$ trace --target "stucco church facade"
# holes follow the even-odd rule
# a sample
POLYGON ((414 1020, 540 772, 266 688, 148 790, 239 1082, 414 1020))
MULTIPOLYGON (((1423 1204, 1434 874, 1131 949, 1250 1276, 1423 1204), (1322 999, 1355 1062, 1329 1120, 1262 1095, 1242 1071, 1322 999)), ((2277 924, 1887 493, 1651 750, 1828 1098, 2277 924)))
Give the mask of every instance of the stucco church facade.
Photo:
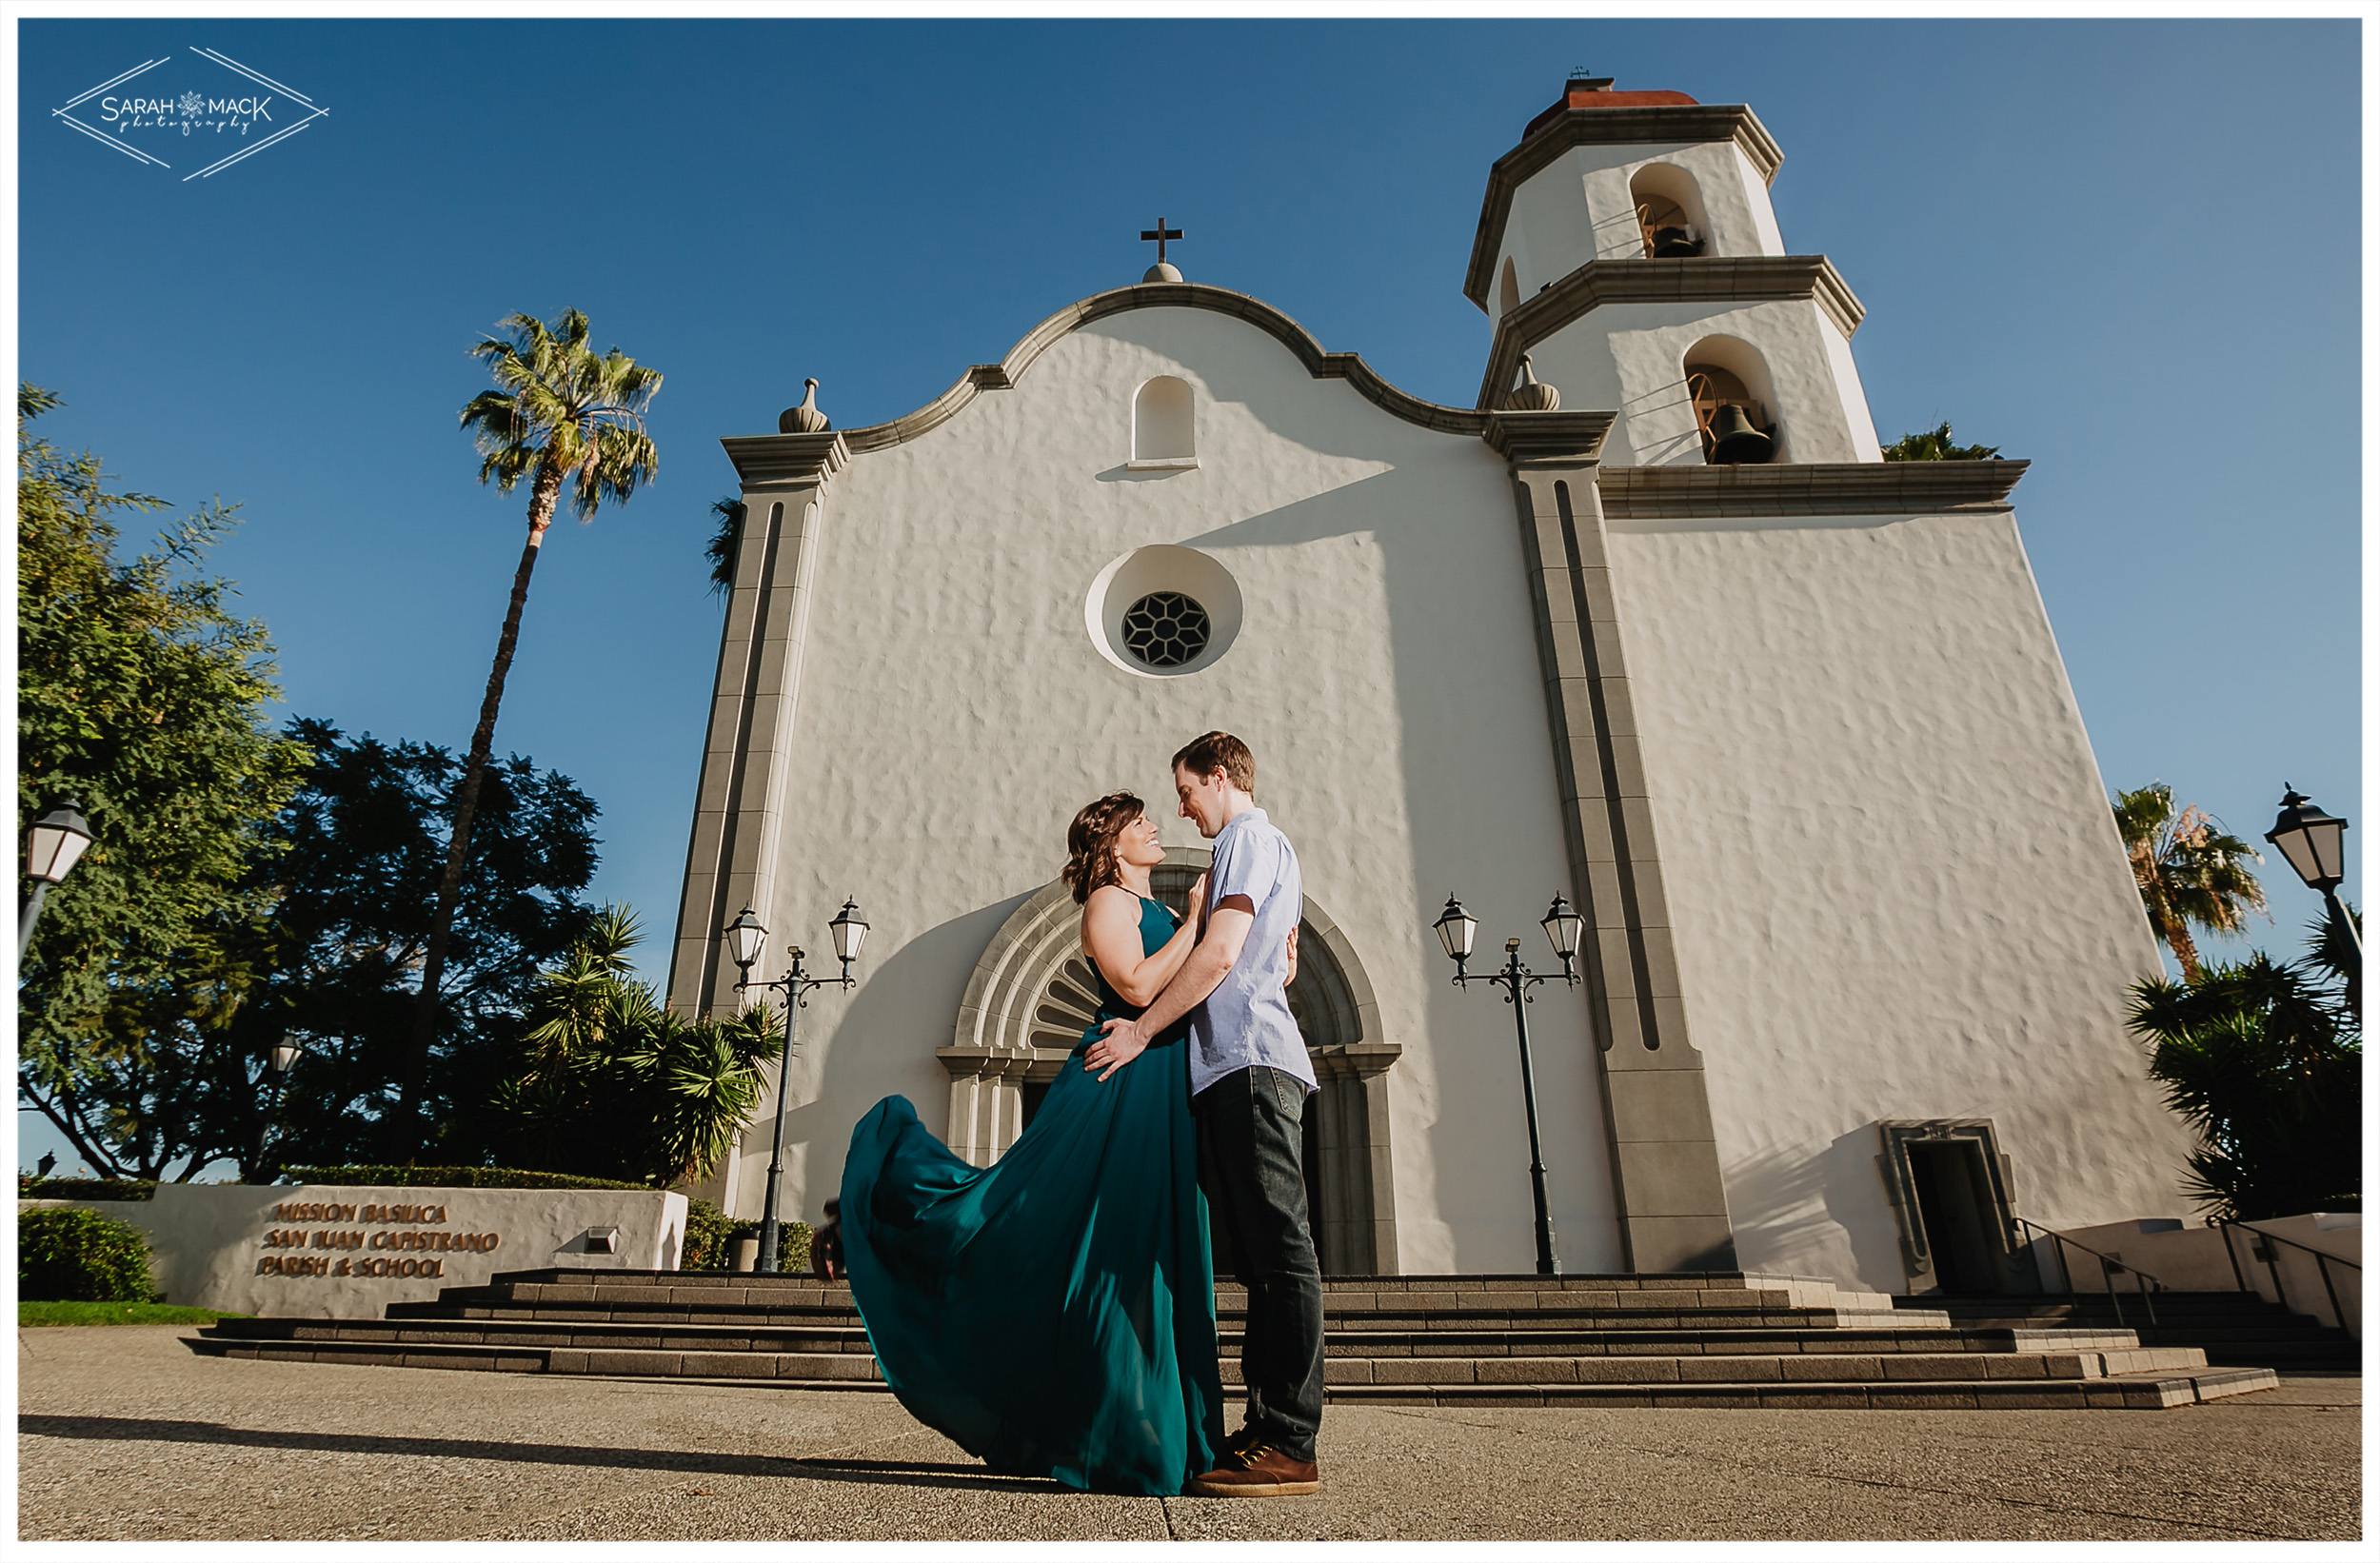
MULTIPOLYGON (((681 1012, 724 1013, 738 974, 721 930, 747 904, 775 934, 756 977, 780 976, 788 941, 824 956, 826 920, 854 897, 874 928, 850 990, 813 996, 787 1079, 785 1214, 816 1219, 859 1115, 896 1091, 979 1164, 1013 1143, 1091 1008, 1072 903, 1057 881, 1066 822, 1084 801, 1129 787, 1166 826, 1160 890, 1179 895, 1205 849, 1173 809, 1167 757, 1202 730, 1230 729, 1256 752, 1259 800, 1299 849, 1308 900, 1294 1005, 1320 1078, 1307 1135, 1318 1244, 1332 1274, 1527 1271, 1535 1243, 1512 1015, 1491 992, 1457 990, 1430 925, 1453 893, 1480 920, 1481 964, 1515 935, 1537 969, 1556 965, 1535 926, 1557 893, 1587 918, 1579 988, 1540 987, 1529 1011, 1553 1212, 1566 1271, 1755 1269, 1904 1292, 2024 1285, 2013 1217, 2062 1226, 2177 1214, 2186 1131, 2162 1106, 2122 1019, 2128 985, 2159 965, 2011 505, 2023 462, 1883 462, 1851 350, 1862 306, 1826 257, 1788 251, 1768 196, 1781 153, 1752 110, 1577 78, 1491 169, 1464 290, 1495 322, 1475 406, 1428 404, 1317 342, 1279 307, 1164 267, 1032 326, 1008 354, 897 421, 838 431, 799 408, 774 433, 725 438, 745 503, 669 980, 681 1012)), ((773 1102, 707 1191, 740 1216, 759 1214, 773 1102)))

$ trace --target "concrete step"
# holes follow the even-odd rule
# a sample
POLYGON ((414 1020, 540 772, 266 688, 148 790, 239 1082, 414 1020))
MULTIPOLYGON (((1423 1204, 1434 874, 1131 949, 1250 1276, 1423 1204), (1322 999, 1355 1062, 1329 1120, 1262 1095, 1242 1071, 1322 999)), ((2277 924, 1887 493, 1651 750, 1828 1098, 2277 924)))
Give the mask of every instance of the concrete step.
MULTIPOLYGON (((2153 1327, 2142 1300, 2129 1291, 2118 1295, 2122 1322, 2152 1344, 2197 1346, 2213 1365, 2360 1368, 2361 1344, 2342 1331, 2242 1292, 2188 1293, 2159 1291, 2152 1296, 2157 1317, 2153 1327)), ((2105 1294, 2083 1294, 2026 1298, 2002 1296, 1902 1299, 1905 1304, 1922 1303, 1961 1328, 2103 1327, 2114 1324, 2119 1311, 2105 1294)))
MULTIPOLYGON (((1597 1384, 1756 1384, 2033 1381, 2095 1378, 2150 1372, 2193 1370, 2207 1366, 2201 1354, 2192 1349, 2166 1348, 2096 1353, 2032 1354, 1724 1355, 1585 1357, 1512 1355, 1325 1358, 1325 1378, 1328 1385, 1597 1384)), ((1226 1385, 1240 1383, 1239 1361, 1226 1355, 1221 1373, 1226 1385)))
MULTIPOLYGON (((1889 1376, 1884 1371, 1902 1359, 1878 1360, 1874 1377, 1851 1375, 1867 1365, 1856 1358, 1820 1358, 1808 1365, 1844 1368, 1834 1377, 1786 1377, 1776 1358, 1633 1359, 1592 1366, 1633 1370, 1628 1377, 1562 1376, 1587 1364, 1562 1359, 1427 1359, 1408 1366, 1436 1370, 1425 1379, 1351 1377, 1347 1369, 1378 1370, 1390 1364, 1342 1360, 1331 1364, 1325 1397, 1339 1403, 1505 1404, 1790 1409, 1988 1409, 2057 1408, 2163 1409, 2275 1386, 2269 1370, 2211 1370, 2149 1353, 2091 1354, 2041 1360, 2039 1374, 1939 1378, 1889 1376), (1476 1375, 1510 1371, 1517 1362, 1543 1370, 1536 1378, 1476 1375)), ((874 1359, 858 1354, 602 1350, 350 1340, 238 1338, 209 1330, 186 1341, 203 1355, 250 1359, 452 1370, 619 1376, 842 1391, 883 1391, 874 1359)), ((1947 1370, 1989 1363, 2014 1370, 2018 1359, 1964 1355, 1938 1360, 1947 1370)))
MULTIPOLYGON (((2139 1345, 2130 1331, 1750 1330, 1609 1331, 1536 1328, 1517 1330, 1346 1330, 1326 1334, 1325 1354, 1335 1358, 1430 1359, 1462 1357, 1658 1358, 1664 1356, 1940 1356, 2123 1351, 2139 1345)), ((379 1320, 288 1318, 225 1319, 213 1331, 228 1339, 696 1352, 868 1353, 868 1337, 862 1327, 624 1322, 567 1316, 554 1319, 402 1317, 379 1320)), ((1228 1326, 1218 1332, 1222 1355, 1236 1359, 1243 1332, 1228 1326)))
POLYGON ((1382 1385, 1332 1387, 1325 1397, 1339 1404, 1429 1404, 1442 1406, 1503 1404, 1661 1409, 1860 1410, 1961 1410, 2080 1409, 2165 1410, 2277 1387, 2277 1378, 2267 1369, 2210 1369, 2160 1372, 2088 1379, 1932 1382, 1706 1384, 1382 1385))
MULTIPOLYGON (((1893 1313, 1895 1299, 1885 1294, 1848 1289, 1811 1277, 1730 1275, 1540 1276, 1486 1276, 1325 1277, 1325 1307, 1351 1310, 1464 1307, 1496 1312, 1577 1306, 1669 1311, 1690 1306, 1818 1308, 1855 1313, 1893 1313)), ((765 1276, 713 1272, 644 1272, 559 1269, 501 1273, 484 1287, 447 1289, 441 1301, 471 1303, 555 1298, 618 1305, 719 1307, 849 1306, 848 1287, 802 1276, 765 1276)), ((1215 1288, 1219 1308, 1232 1310, 1244 1306, 1244 1289, 1225 1280, 1215 1288)))
MULTIPOLYGON (((1917 1329, 1950 1327, 1948 1316, 1924 1311, 1795 1306, 1784 1294, 1712 1293, 1725 1301, 1694 1301, 1679 1294, 1449 1293, 1430 1303, 1409 1296, 1336 1296, 1325 1297, 1327 1330, 1548 1327, 1665 1330, 1684 1328, 1917 1329)), ((504 1287, 451 1289, 437 1301, 391 1304, 389 1316, 410 1318, 594 1318, 624 1322, 857 1327, 860 1319, 846 1290, 626 1287, 600 1288, 525 1283, 504 1287)), ((1244 1303, 1218 1294, 1218 1321, 1244 1319, 1244 1303)))

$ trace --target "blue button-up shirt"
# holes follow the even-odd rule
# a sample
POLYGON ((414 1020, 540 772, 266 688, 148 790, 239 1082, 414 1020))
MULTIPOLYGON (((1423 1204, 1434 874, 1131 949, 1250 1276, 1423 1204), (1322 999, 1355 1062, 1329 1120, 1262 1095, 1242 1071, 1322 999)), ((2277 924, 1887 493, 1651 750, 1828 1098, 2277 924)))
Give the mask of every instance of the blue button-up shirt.
POLYGON ((1214 993, 1191 1013, 1190 1090, 1195 1095, 1227 1075, 1260 1064, 1294 1075, 1315 1089, 1315 1073, 1287 1000, 1287 939, 1302 919, 1302 878, 1292 847, 1260 808, 1251 808, 1229 821, 1214 840, 1200 937, 1205 938, 1208 911, 1228 896, 1245 896, 1253 905, 1255 921, 1238 960, 1214 993))

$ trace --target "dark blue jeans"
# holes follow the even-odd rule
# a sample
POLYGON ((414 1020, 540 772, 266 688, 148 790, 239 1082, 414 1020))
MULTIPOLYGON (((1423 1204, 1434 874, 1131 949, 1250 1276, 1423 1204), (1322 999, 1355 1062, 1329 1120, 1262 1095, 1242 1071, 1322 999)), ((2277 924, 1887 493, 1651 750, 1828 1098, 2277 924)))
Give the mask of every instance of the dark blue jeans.
POLYGON ((1249 1430, 1293 1458, 1311 1462, 1323 1404, 1322 1297, 1319 1268, 1309 1231, 1301 1155, 1307 1087, 1300 1078, 1265 1065, 1226 1075, 1192 1098, 1199 1137, 1200 1182, 1224 1240, 1217 1264, 1247 1288, 1247 1312, 1241 1357, 1249 1430))

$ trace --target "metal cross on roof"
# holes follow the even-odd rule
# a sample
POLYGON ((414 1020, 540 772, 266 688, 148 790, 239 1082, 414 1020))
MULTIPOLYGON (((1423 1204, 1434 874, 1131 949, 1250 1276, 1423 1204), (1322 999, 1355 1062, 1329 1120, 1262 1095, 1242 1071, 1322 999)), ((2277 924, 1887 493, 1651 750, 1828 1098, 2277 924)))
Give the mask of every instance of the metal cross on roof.
POLYGON ((1165 265, 1165 245, 1168 240, 1178 240, 1185 237, 1180 229, 1168 229, 1161 216, 1157 227, 1154 230, 1141 230, 1140 237, 1142 242, 1154 241, 1159 245, 1158 264, 1165 265))

